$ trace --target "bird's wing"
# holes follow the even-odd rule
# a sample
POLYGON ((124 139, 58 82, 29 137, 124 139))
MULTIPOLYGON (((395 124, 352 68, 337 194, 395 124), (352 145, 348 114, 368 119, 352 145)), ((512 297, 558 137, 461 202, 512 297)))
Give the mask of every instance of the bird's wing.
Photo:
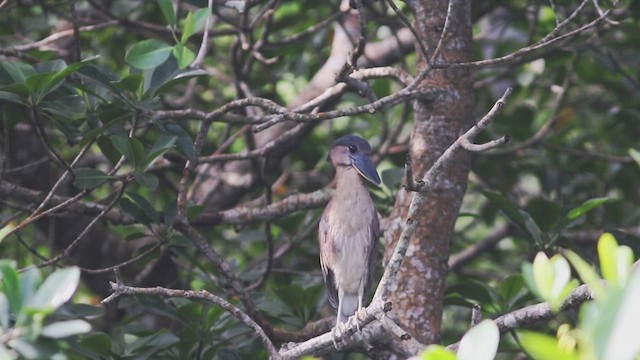
POLYGON ((328 297, 330 303, 334 309, 334 310, 338 308, 338 294, 334 278, 334 274, 330 266, 330 261, 332 248, 329 230, 329 222, 328 215, 331 204, 330 202, 324 211, 319 224, 319 233, 318 237, 319 241, 320 257, 320 262, 324 281, 326 285, 328 297))
POLYGON ((364 289, 365 296, 370 292, 371 286, 376 267, 377 261, 377 256, 379 240, 379 221, 377 211, 374 210, 374 216, 370 224, 369 233, 370 239, 366 249, 368 256, 368 275, 367 273, 364 289))

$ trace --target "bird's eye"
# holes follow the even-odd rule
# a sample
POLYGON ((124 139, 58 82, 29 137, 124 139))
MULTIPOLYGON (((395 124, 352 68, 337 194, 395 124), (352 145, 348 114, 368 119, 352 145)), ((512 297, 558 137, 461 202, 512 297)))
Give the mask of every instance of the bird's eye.
POLYGON ((354 145, 350 145, 348 148, 351 153, 354 153, 358 151, 358 148, 354 145))

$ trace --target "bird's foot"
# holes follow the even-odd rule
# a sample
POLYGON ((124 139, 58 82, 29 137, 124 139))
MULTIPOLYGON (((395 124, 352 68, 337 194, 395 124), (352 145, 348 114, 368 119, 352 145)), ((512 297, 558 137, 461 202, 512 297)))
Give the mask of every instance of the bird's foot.
POLYGON ((335 349, 340 350, 338 349, 342 347, 342 345, 338 346, 338 341, 343 342, 345 341, 344 336, 346 332, 347 329, 344 323, 339 322, 336 325, 332 330, 332 341, 335 348, 335 349))
POLYGON ((355 312, 354 316, 353 316, 349 318, 349 322, 351 325, 351 322, 355 322, 355 325, 358 332, 361 332, 360 322, 363 322, 368 316, 368 312, 367 314, 366 308, 362 307, 355 312))

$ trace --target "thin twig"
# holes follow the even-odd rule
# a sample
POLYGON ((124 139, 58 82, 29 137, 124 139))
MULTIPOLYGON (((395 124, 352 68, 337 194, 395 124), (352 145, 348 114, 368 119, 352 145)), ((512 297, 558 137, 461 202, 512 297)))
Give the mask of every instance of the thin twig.
POLYGON ((188 290, 170 289, 160 287, 150 288, 143 288, 126 286, 120 281, 111 282, 112 294, 100 303, 105 304, 111 302, 120 296, 144 295, 151 296, 158 296, 170 298, 173 297, 186 298, 194 300, 203 300, 214 303, 224 309, 250 328, 258 335, 269 355, 269 359, 280 359, 280 355, 267 335, 260 325, 254 321, 251 317, 240 309, 224 299, 205 290, 195 291, 188 290))

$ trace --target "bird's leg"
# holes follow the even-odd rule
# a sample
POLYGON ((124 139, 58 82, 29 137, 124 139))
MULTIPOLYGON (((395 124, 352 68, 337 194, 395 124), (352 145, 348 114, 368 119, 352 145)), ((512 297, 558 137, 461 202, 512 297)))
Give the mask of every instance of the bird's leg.
POLYGON ((358 307, 355 314, 356 327, 359 333, 361 330, 359 323, 365 319, 368 315, 365 308, 363 307, 364 287, 362 282, 358 290, 358 307))
POLYGON ((338 307, 336 317, 336 325, 332 331, 332 339, 334 347, 338 349, 337 339, 341 339, 345 331, 344 324, 340 320, 342 312, 342 308, 344 295, 344 291, 338 287, 338 307))

